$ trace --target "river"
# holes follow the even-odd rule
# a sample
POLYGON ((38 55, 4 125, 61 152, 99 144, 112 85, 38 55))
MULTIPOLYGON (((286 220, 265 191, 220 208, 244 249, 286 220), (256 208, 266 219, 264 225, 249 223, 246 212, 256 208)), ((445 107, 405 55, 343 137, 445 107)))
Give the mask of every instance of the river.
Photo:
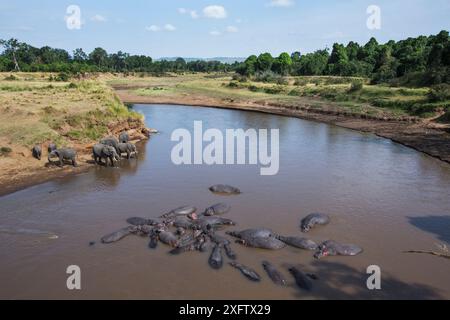
POLYGON ((437 250, 436 243, 450 244, 450 165, 382 138, 325 124, 260 113, 199 107, 160 105, 136 105, 134 109, 145 115, 148 126, 157 128, 161 132, 139 146, 139 159, 123 160, 118 168, 96 167, 83 174, 59 179, 23 190, 0 198, 0 299, 11 299, 232 299, 450 299, 450 261, 432 256, 401 253, 410 249, 437 250), (193 205, 201 209, 218 202, 226 202, 233 207, 226 217, 236 221, 238 225, 227 229, 238 230, 253 227, 266 227, 284 235, 301 235, 299 227, 301 218, 312 212, 324 212, 331 216, 331 224, 315 229, 306 235, 317 242, 330 239, 345 243, 354 243, 364 248, 364 253, 354 257, 330 257, 316 261, 310 252, 289 247, 278 251, 268 251, 233 245, 240 262, 255 269, 263 278, 260 283, 250 282, 226 263, 220 271, 208 267, 208 253, 193 252, 174 256, 168 254, 169 248, 161 243, 155 251, 148 248, 148 239, 131 236, 113 245, 102 245, 99 238, 126 225, 125 220, 132 216, 155 217, 183 205, 193 205), (174 165, 170 157, 174 142, 170 141, 171 133, 178 128, 192 129, 195 120, 202 120, 204 129, 275 128, 280 130, 280 169, 276 176, 261 176, 258 166, 250 165, 174 165), (292 264, 318 276, 310 293, 296 287, 287 270, 292 264), (263 260, 271 261, 290 280, 287 287, 274 286, 260 265, 263 260), (219 183, 226 183, 240 188, 243 192, 240 196, 224 197, 211 194, 207 187, 219 183), (74 264, 81 268, 81 290, 69 291, 66 286, 66 268, 74 264), (374 264, 381 268, 381 290, 368 290, 366 268, 374 264))

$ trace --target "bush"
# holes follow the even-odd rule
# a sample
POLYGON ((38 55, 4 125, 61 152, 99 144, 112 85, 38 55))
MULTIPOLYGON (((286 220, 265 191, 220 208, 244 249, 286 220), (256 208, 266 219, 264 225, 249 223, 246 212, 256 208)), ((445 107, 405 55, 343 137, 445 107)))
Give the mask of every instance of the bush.
POLYGON ((62 72, 58 74, 54 79, 56 81, 61 82, 65 82, 69 81, 70 77, 69 74, 65 73, 66 72, 62 72))
POLYGON ((12 151, 13 150, 9 147, 1 147, 0 150, 0 156, 5 156, 11 153, 12 151))
POLYGON ((450 85, 448 84, 441 84, 437 85, 431 86, 428 96, 429 101, 434 102, 440 102, 448 100, 450 100, 450 85))
POLYGON ((351 84, 350 89, 347 91, 350 93, 358 92, 362 90, 364 85, 362 81, 353 81, 351 84))
POLYGON ((8 76, 4 78, 4 80, 9 81, 14 81, 19 80, 17 76, 16 78, 16 76, 11 74, 11 75, 8 76))
POLYGON ((278 83, 278 81, 282 81, 283 77, 280 75, 271 71, 263 71, 265 72, 260 72, 256 74, 255 79, 255 81, 261 82, 272 83, 278 83))

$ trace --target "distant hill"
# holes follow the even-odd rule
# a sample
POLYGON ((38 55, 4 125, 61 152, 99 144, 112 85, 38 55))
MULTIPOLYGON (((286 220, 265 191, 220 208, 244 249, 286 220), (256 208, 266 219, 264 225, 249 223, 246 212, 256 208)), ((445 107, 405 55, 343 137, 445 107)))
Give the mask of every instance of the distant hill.
MULTIPOLYGON (((200 58, 190 57, 186 58, 182 57, 186 62, 199 61, 197 60, 210 61, 218 61, 222 63, 231 64, 235 62, 242 62, 246 60, 246 58, 242 57, 222 57, 204 58, 200 58)), ((160 61, 165 60, 168 61, 174 61, 179 57, 162 57, 155 60, 160 61)))

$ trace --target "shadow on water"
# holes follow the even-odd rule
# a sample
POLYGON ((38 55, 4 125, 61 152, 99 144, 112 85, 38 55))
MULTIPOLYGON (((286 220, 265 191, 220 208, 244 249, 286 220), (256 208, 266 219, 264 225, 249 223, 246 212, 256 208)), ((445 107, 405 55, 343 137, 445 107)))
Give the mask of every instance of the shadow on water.
POLYGON ((439 240, 450 244, 450 216, 424 216, 422 217, 408 217, 409 222, 414 226, 424 231, 434 234, 439 240))
POLYGON ((318 277, 318 281, 313 281, 313 288, 311 292, 307 292, 297 287, 293 288, 295 297, 300 299, 309 298, 317 299, 360 300, 389 300, 393 299, 398 300, 422 300, 443 299, 437 289, 423 284, 413 283, 406 283, 396 278, 382 272, 381 277, 381 290, 369 290, 366 285, 367 280, 370 275, 366 274, 364 270, 360 270, 338 262, 333 262, 321 260, 313 262, 308 268, 302 267, 300 268, 306 272, 312 272, 318 277))

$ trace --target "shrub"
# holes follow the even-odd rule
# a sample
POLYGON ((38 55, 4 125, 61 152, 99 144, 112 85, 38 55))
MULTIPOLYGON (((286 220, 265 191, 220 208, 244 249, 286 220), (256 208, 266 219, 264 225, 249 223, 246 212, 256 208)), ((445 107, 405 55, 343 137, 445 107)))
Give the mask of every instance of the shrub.
POLYGON ((70 78, 69 74, 68 74, 64 72, 60 72, 54 79, 56 81, 62 82, 66 82, 69 81, 70 78))
POLYGON ((358 92, 362 90, 364 85, 363 86, 363 82, 358 80, 359 81, 354 81, 352 82, 349 90, 347 91, 350 93, 358 92))
POLYGON ((4 78, 4 80, 9 81, 14 81, 19 80, 17 76, 16 78, 16 76, 11 74, 11 75, 8 76, 4 78))
POLYGON ((448 100, 450 100, 450 85, 448 84, 440 84, 431 87, 429 93, 428 92, 428 97, 429 101, 434 102, 440 102, 448 100))
POLYGON ((5 156, 11 153, 12 151, 13 150, 9 147, 1 147, 0 150, 0 156, 5 156))

